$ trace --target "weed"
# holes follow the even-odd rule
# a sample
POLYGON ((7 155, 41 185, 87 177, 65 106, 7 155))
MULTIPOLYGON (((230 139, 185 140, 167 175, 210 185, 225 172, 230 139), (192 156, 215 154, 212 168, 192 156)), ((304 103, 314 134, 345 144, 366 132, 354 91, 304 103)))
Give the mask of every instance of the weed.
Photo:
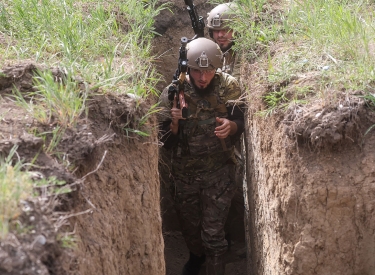
POLYGON ((37 197, 41 197, 54 196, 71 192, 72 191, 71 186, 66 185, 65 181, 59 180, 54 176, 45 179, 40 173, 29 171, 31 164, 24 164, 19 160, 16 159, 18 146, 14 146, 11 150, 8 156, 0 158, 0 189, 1 193, 0 200, 0 240, 5 238, 9 231, 10 227, 10 223, 14 224, 17 231, 21 232, 25 232, 29 230, 27 227, 17 226, 17 220, 22 211, 19 204, 25 204, 28 198, 37 197))
POLYGON ((63 248, 74 249, 77 247, 77 241, 75 236, 74 235, 62 234, 58 234, 57 239, 60 243, 63 248))
POLYGON ((46 197, 58 195, 72 192, 71 186, 67 185, 66 185, 65 181, 59 180, 54 176, 52 176, 48 178, 42 178, 35 182, 34 186, 36 193, 35 191, 35 196, 37 196, 41 195, 44 197, 46 197))
POLYGON ((126 136, 129 136, 129 133, 134 133, 138 135, 143 137, 147 137, 151 135, 147 133, 139 130, 128 128, 123 128, 123 129, 125 132, 126 136))
POLYGON ((26 225, 22 224, 17 220, 15 220, 11 225, 11 227, 10 228, 15 230, 17 233, 18 234, 29 234, 33 231, 31 230, 35 230, 33 225, 26 225))
POLYGON ((46 144, 47 142, 47 138, 49 138, 50 137, 48 145, 45 145, 45 149, 44 147, 46 153, 52 153, 57 146, 64 134, 65 130, 66 129, 61 127, 57 126, 55 127, 54 127, 52 131, 48 132, 39 133, 36 135, 42 137, 45 142, 43 143, 46 144))
POLYGON ((50 71, 38 71, 38 75, 34 78, 35 92, 29 92, 25 94, 29 99, 28 103, 18 89, 14 89, 14 96, 17 102, 29 112, 41 123, 46 125, 52 123, 52 117, 60 125, 65 128, 74 127, 85 109, 85 102, 87 98, 87 91, 80 91, 76 82, 72 80, 70 76, 65 77, 56 81, 56 79, 50 71))
POLYGON ((18 147, 14 146, 11 150, 8 156, 0 159, 0 188, 1 192, 0 201, 0 239, 4 239, 7 234, 8 234, 10 221, 17 218, 21 212, 19 206, 20 200, 23 200, 29 197, 32 192, 32 188, 33 184, 32 181, 27 173, 22 171, 23 165, 21 161, 17 161, 13 165, 13 157, 17 154, 16 151, 18 147))
POLYGON ((271 108, 273 108, 280 104, 280 103, 288 101, 288 100, 286 97, 286 93, 285 89, 281 89, 278 91, 274 91, 267 94, 263 97, 265 102, 271 108))
POLYGON ((143 126, 151 115, 156 113, 160 111, 160 108, 158 107, 159 103, 155 103, 157 104, 152 105, 149 109, 147 113, 143 116, 142 117, 139 122, 139 125, 142 126, 143 126))
MULTIPOLYGON (((375 106, 375 94, 369 93, 367 93, 367 94, 363 96, 358 96, 364 99, 368 107, 369 106, 370 108, 374 108, 375 106)), ((373 129, 375 128, 375 124, 373 124, 373 125, 369 127, 366 131, 364 135, 365 136, 373 129)))
POLYGON ((121 0, 107 1, 85 1, 79 2, 71 0, 61 1, 15 0, 0 6, 0 31, 9 36, 9 46, 4 54, 4 59, 30 59, 47 64, 59 64, 66 72, 64 79, 54 79, 53 75, 46 71, 40 71, 34 79, 34 92, 23 95, 15 88, 14 93, 17 102, 29 112, 39 122, 46 125, 57 123, 61 130, 55 129, 51 143, 47 146, 47 150, 53 150, 59 139, 57 134, 61 133, 66 127, 74 127, 80 117, 87 109, 85 105, 89 91, 80 91, 77 85, 73 80, 73 76, 79 75, 89 83, 93 83, 93 89, 100 89, 101 93, 111 92, 120 94, 129 93, 141 98, 158 95, 156 84, 161 79, 153 65, 154 59, 150 54, 151 50, 151 40, 156 34, 154 30, 154 17, 159 14, 161 10, 168 8, 167 4, 160 5, 157 0, 147 1, 128 0, 125 6, 121 0))
MULTIPOLYGON (((289 1, 280 3, 281 9, 276 10, 271 6, 271 2, 262 0, 236 0, 239 7, 234 21, 231 25, 236 35, 235 50, 240 51, 244 56, 263 64, 267 70, 264 77, 268 85, 277 85, 303 74, 314 73, 322 88, 328 86, 333 90, 340 91, 343 86, 346 91, 364 90, 375 76, 375 55, 373 54, 375 35, 374 15, 371 1, 353 1, 317 0, 289 1), (268 54, 267 58, 259 53, 268 54)), ((310 92, 310 96, 318 96, 323 97, 323 102, 329 102, 328 96, 335 99, 337 95, 328 94, 321 90, 317 89, 310 92)), ((301 95, 296 95, 292 98, 297 98, 301 95)), ((226 1, 215 1, 221 3, 226 1)), ((276 106, 269 106, 273 109, 276 106)))

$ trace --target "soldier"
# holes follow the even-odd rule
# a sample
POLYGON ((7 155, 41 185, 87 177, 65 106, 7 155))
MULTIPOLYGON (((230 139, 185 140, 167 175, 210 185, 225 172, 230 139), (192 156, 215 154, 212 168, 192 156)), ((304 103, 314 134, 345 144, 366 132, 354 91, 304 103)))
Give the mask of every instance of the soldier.
POLYGON ((220 47, 224 55, 223 67, 222 70, 227 73, 230 74, 238 79, 240 75, 239 69, 238 58, 232 48, 234 44, 233 30, 228 27, 228 22, 234 18, 237 7, 238 7, 236 3, 225 3, 217 6, 208 13, 207 22, 208 31, 210 36, 220 47))
POLYGON ((185 99, 188 111, 187 118, 183 118, 181 109, 176 108, 176 98, 172 101, 168 99, 169 85, 160 96, 160 105, 162 110, 159 114, 161 141, 164 147, 169 150, 171 158, 170 180, 171 192, 179 219, 183 235, 190 253, 190 257, 183 269, 183 275, 189 275, 198 274, 202 264, 206 260, 206 275, 223 275, 225 267, 223 256, 228 247, 224 231, 224 227, 232 198, 237 187, 235 183, 236 163, 232 141, 239 137, 243 131, 244 123, 244 115, 239 100, 241 93, 237 80, 233 77, 219 70, 222 66, 222 52, 217 44, 207 38, 197 38, 187 44, 188 76, 183 84, 185 99))
MULTIPOLYGON (((229 28, 228 24, 234 17, 238 7, 236 3, 225 3, 217 6, 208 13, 206 27, 207 25, 210 37, 217 43, 224 54, 224 58, 222 71, 234 76, 238 81, 240 76, 240 65, 238 61, 238 57, 232 48, 234 44, 233 30, 229 28)), ((238 185, 241 186, 237 189, 231 204, 230 214, 229 215, 225 226, 226 236, 230 247, 231 237, 231 232, 236 226, 244 228, 244 201, 243 190, 241 185, 243 178, 243 172, 244 166, 241 154, 241 143, 239 139, 235 143, 237 162, 239 166, 237 169, 239 173, 236 176, 237 181, 239 181, 238 185)), ((247 248, 243 248, 239 253, 243 256, 247 248)))

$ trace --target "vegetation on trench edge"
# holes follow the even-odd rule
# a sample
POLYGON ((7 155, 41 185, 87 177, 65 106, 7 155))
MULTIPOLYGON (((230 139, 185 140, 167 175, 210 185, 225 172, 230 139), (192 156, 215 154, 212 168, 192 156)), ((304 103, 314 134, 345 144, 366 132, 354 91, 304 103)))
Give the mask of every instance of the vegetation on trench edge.
MULTIPOLYGON (((339 1, 331 0, 278 1, 256 0, 235 0, 239 8, 235 13, 235 20, 230 24, 236 33, 235 49, 243 54, 244 60, 259 64, 263 69, 262 76, 267 86, 271 87, 263 98, 268 109, 259 114, 266 116, 278 111, 286 110, 290 104, 307 104, 313 98, 318 98, 324 102, 328 103, 337 98, 336 94, 343 91, 348 95, 359 91, 366 96, 374 92, 375 86, 375 57, 374 53, 375 45, 375 22, 374 14, 375 6, 372 0, 343 0, 339 1), (294 80, 310 74, 314 74, 319 85, 315 87, 302 87, 295 89, 294 94, 286 94, 286 90, 279 87, 281 83, 290 83, 294 80)), ((211 1, 215 3, 222 3, 228 1, 211 1)), ((252 87, 248 87, 250 93, 252 87)))
POLYGON ((59 180, 55 177, 44 178, 41 174, 33 170, 34 166, 33 163, 23 163, 17 153, 18 146, 14 146, 8 156, 1 156, 0 161, 0 188, 1 192, 0 201, 0 241, 4 239, 10 231, 15 231, 25 233, 33 229, 17 221, 21 213, 21 208, 25 208, 27 205, 27 200, 33 197, 46 198, 71 192, 71 186, 66 185, 64 181, 59 180))
MULTIPOLYGON (((160 78, 153 64, 154 58, 151 54, 151 40, 156 34, 153 27, 154 19, 163 9, 168 8, 168 4, 159 5, 157 1, 144 1, 130 0, 125 3, 119 0, 109 1, 99 0, 67 1, 49 0, 15 0, 0 3, 0 36, 3 37, 5 47, 0 48, 1 66, 26 60, 48 67, 58 67, 65 77, 57 80, 48 70, 37 71, 33 80, 33 92, 23 93, 15 88, 12 98, 35 118, 39 123, 49 125, 53 116, 56 127, 50 132, 32 133, 50 142, 43 147, 46 153, 52 154, 66 129, 70 127, 75 127, 78 121, 87 111, 86 101, 95 89, 99 93, 128 94, 137 99, 144 100, 158 93, 156 85, 160 78), (76 79, 84 79, 85 89, 79 89, 76 79)), ((23 164, 21 160, 16 158, 18 147, 14 147, 8 156, 1 156, 0 173, 0 186, 2 193, 0 204, 1 213, 0 220, 0 239, 5 237, 9 230, 9 222, 20 213, 20 200, 36 195, 41 186, 53 187, 54 194, 70 192, 70 188, 55 178, 35 180, 29 170, 30 165, 23 164)), ((145 124, 148 117, 156 111, 155 105, 136 123, 131 123, 140 127, 145 124)), ((138 129, 124 129, 125 135, 131 131, 141 135, 148 135, 138 129)), ((1 71, 0 76, 6 76, 1 71)))
MULTIPOLYGON (((111 92, 117 94, 130 93, 144 99, 151 94, 158 94, 155 86, 160 77, 153 66, 153 58, 151 54, 151 39, 156 34, 153 26, 154 18, 166 5, 157 6, 157 1, 127 1, 126 5, 121 1, 82 1, 30 0, 26 1, 17 0, 0 4, 0 31, 5 37, 7 47, 1 48, 0 53, 4 61, 30 60, 50 66, 59 67, 69 77, 78 76, 91 84, 90 89, 100 88, 101 93, 111 92)), ((61 88, 51 83, 51 76, 47 73, 36 76, 36 88, 42 88, 45 92, 40 92, 37 101, 32 103, 37 105, 45 101, 54 105, 71 100, 74 93, 69 86, 61 88), (56 94, 60 92, 60 96, 49 96, 50 92, 56 94), (45 90, 47 84, 52 89, 45 90)), ((76 106, 65 106, 74 109, 65 111, 73 114, 67 122, 65 118, 61 122, 63 126, 73 124, 83 111, 83 107, 76 113, 76 106)), ((83 106, 87 95, 87 91, 80 92, 72 100, 83 106)), ((35 106, 29 107, 33 114, 37 111, 35 106)), ((37 118, 44 114, 36 113, 37 118)), ((49 115, 44 111, 47 120, 49 115)))

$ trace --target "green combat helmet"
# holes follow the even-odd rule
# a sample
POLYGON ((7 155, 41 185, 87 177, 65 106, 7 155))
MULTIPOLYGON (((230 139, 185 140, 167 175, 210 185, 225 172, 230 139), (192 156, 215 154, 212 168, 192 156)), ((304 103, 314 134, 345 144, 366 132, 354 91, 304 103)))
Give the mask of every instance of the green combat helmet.
POLYGON ((207 14, 207 26, 209 30, 209 34, 212 39, 212 31, 215 30, 221 30, 229 28, 227 22, 233 18, 234 18, 236 10, 238 7, 236 3, 225 3, 217 6, 213 9, 207 14))
POLYGON ((193 40, 187 44, 187 51, 188 67, 190 68, 202 70, 211 70, 223 67, 223 55, 221 50, 219 46, 214 42, 206 38, 201 37, 193 40))

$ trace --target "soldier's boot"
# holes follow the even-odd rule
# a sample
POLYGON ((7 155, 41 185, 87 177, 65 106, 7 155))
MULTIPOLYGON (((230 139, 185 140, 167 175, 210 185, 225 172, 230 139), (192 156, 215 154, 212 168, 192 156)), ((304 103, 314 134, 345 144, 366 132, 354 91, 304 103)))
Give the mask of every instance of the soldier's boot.
POLYGON ((198 275, 201 268, 201 265, 205 262, 205 258, 206 258, 204 254, 202 256, 198 256, 190 252, 190 256, 188 261, 184 266, 183 268, 182 275, 198 275))
POLYGON ((207 257, 206 268, 206 275, 224 275, 225 271, 225 266, 224 259, 223 255, 219 256, 211 256, 207 257))

